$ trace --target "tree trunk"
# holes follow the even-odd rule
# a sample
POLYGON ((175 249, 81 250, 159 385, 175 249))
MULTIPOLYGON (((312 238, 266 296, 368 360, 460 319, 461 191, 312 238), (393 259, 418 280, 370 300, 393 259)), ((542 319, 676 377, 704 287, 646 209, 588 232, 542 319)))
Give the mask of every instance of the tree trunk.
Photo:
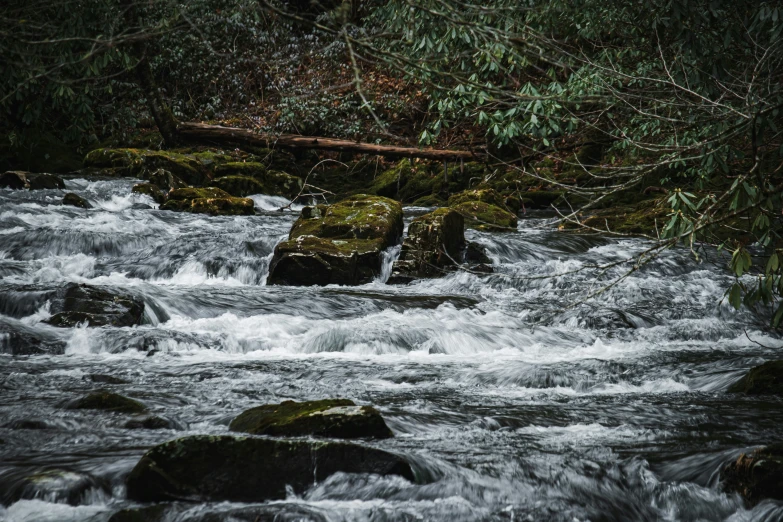
MULTIPOLYGON (((132 44, 133 54, 138 61, 135 70, 138 83, 146 98, 148 107, 152 116, 167 147, 171 148, 179 145, 180 141, 177 130, 177 122, 171 110, 166 103, 154 79, 148 58, 147 42, 142 38, 132 44)), ((123 4, 125 9, 125 18, 129 27, 141 29, 141 24, 136 5, 134 0, 125 0, 123 4)))
POLYGON ((393 157, 421 158, 436 160, 462 160, 479 159, 478 155, 471 151, 463 151, 428 149, 370 144, 353 141, 321 137, 313 137, 293 135, 271 135, 257 134, 250 130, 197 123, 185 122, 178 125, 179 137, 183 140, 221 145, 232 144, 246 144, 263 147, 279 147, 293 149, 315 149, 357 153, 393 157))

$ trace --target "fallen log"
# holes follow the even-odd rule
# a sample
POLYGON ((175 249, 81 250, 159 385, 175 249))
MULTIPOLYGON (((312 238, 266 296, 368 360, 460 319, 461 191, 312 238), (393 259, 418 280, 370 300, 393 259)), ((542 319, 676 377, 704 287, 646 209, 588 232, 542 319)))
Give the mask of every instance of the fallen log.
POLYGON ((395 157, 419 158, 445 161, 477 159, 477 154, 471 151, 464 151, 429 149, 372 144, 331 138, 293 135, 271 135, 257 134, 248 129, 236 128, 190 122, 178 124, 179 137, 184 140, 216 144, 241 143, 270 148, 277 147, 293 149, 317 149, 395 157))

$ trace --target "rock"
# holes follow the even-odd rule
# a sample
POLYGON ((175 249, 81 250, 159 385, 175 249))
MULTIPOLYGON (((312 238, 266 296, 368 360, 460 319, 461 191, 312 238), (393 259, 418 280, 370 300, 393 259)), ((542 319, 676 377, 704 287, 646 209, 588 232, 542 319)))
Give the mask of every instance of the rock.
POLYGON ((259 435, 286 436, 317 436, 349 439, 360 438, 388 438, 394 436, 378 411, 370 406, 357 406, 353 401, 345 399, 322 400, 301 402, 285 401, 279 404, 269 404, 247 410, 234 419, 229 426, 230 431, 242 432, 259 435))
POLYGON ((239 197, 254 194, 276 195, 293 198, 299 194, 303 186, 303 182, 301 178, 280 171, 268 169, 264 164, 255 162, 231 162, 218 165, 215 169, 215 179, 212 184, 221 188, 232 195, 239 197), (254 181, 250 182, 248 178, 254 181))
POLYGON ((184 188, 188 185, 179 178, 168 171, 164 169, 158 169, 150 173, 146 174, 144 178, 151 184, 158 187, 158 189, 163 191, 168 192, 174 189, 184 188))
POLYGON ((156 203, 161 204, 165 201, 165 195, 162 191, 157 185, 150 183, 141 183, 133 186, 130 192, 134 193, 146 195, 152 198, 156 203))
POLYGON ((465 245, 464 230, 464 219, 460 213, 449 208, 441 208, 417 218, 411 222, 398 259, 393 266, 392 278, 399 282, 399 276, 418 277, 437 277, 443 275, 444 270, 452 270, 462 261, 462 251, 465 245))
POLYGON ((769 361, 752 369, 741 379, 728 388, 728 392, 733 393, 745 393, 751 395, 783 395, 783 360, 769 361))
POLYGON ((749 502, 755 504, 765 499, 783 500, 783 444, 775 444, 767 447, 758 449, 749 454, 743 454, 735 461, 724 467, 721 472, 724 491, 737 492, 749 502))
POLYGON ((515 231, 517 227, 517 217, 506 210, 491 204, 480 201, 470 201, 460 203, 452 208, 464 216, 466 227, 482 230, 493 231, 515 231))
POLYGON ((28 185, 30 190, 59 189, 65 189, 64 181, 59 177, 52 174, 44 173, 40 173, 36 174, 27 174, 28 185))
POLYGON ((102 410, 123 413, 140 413, 146 411, 146 407, 139 402, 109 391, 102 390, 88 394, 68 404, 67 409, 79 409, 102 410))
POLYGON ((40 420, 34 419, 20 419, 8 423, 3 426, 6 428, 12 429, 35 430, 44 430, 52 428, 45 422, 40 420))
POLYGON ((131 500, 145 502, 176 500, 254 502, 287 498, 286 488, 291 487, 297 495, 312 486, 314 481, 322 481, 336 472, 387 475, 398 475, 410 480, 415 479, 411 467, 402 457, 380 450, 347 443, 282 440, 225 436, 189 436, 159 445, 148 451, 130 473, 127 482, 127 497, 131 500))
POLYGON ((163 522, 166 520, 173 520, 171 514, 176 514, 183 509, 177 505, 172 506, 164 504, 159 504, 150 506, 124 509, 115 513, 109 518, 108 522, 163 522))
POLYGON ((167 419, 156 416, 144 416, 142 417, 134 418, 128 421, 124 424, 124 428, 129 429, 144 429, 148 430, 169 429, 178 429, 179 426, 167 419))
POLYGON ((468 202, 478 201, 493 205, 507 211, 511 211, 505 204, 505 198, 492 189, 476 189, 474 190, 467 190, 453 195, 448 198, 448 206, 455 207, 461 203, 468 202))
POLYGON ((44 499, 48 502, 57 503, 67 503, 71 505, 78 505, 82 503, 85 494, 94 489, 108 490, 107 485, 86 474, 62 469, 50 469, 31 473, 20 472, 4 474, 0 479, 0 497, 4 505, 9 505, 21 499, 44 499))
POLYGON ((29 173, 22 171, 7 171, 0 175, 0 188, 9 188, 18 190, 28 188, 28 183, 27 176, 29 173))
POLYGON ((84 166, 88 168, 108 168, 121 169, 125 176, 145 177, 159 169, 167 171, 189 184, 196 185, 202 184, 208 177, 208 170, 200 161, 191 155, 168 151, 156 151, 152 150, 121 148, 117 149, 104 148, 91 151, 84 159, 84 166))
POLYGON ((483 246, 475 242, 468 242, 465 250, 464 257, 465 262, 483 265, 491 265, 492 261, 488 256, 483 246))
POLYGON ((305 285, 325 285, 329 284, 358 285, 370 282, 382 272, 382 251, 398 242, 403 229, 402 208, 398 202, 383 197, 363 195, 357 195, 331 205, 321 205, 304 208, 289 234, 289 240, 279 243, 275 248, 267 284, 305 285))
POLYGON ((92 205, 85 199, 78 195, 74 193, 66 193, 63 199, 62 204, 81 208, 86 209, 92 208, 92 205))
POLYGON ((117 327, 132 326, 141 323, 144 311, 144 302, 139 298, 119 291, 100 288, 83 284, 69 283, 52 300, 51 310, 55 315, 44 321, 52 325, 63 327, 72 327, 86 321, 88 325, 92 327, 109 325, 117 327))
POLYGON ((25 324, 17 321, 10 322, 0 319, 0 353, 15 355, 34 355, 45 354, 60 355, 65 352, 66 343, 55 334, 25 324))
POLYGON ((160 208, 164 210, 180 211, 196 213, 203 213, 213 215, 255 215, 254 203, 251 199, 234 197, 222 190, 214 187, 198 188, 187 188, 175 189, 169 192, 167 200, 160 208))

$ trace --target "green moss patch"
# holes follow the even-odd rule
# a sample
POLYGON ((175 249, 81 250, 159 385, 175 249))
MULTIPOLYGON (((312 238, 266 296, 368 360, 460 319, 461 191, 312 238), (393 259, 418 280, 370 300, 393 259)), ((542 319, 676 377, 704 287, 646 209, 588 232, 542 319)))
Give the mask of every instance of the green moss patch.
POLYGON ((481 201, 469 201, 460 203, 453 208, 465 218, 465 226, 479 230, 496 231, 507 231, 516 230, 517 226, 517 217, 504 209, 481 201))

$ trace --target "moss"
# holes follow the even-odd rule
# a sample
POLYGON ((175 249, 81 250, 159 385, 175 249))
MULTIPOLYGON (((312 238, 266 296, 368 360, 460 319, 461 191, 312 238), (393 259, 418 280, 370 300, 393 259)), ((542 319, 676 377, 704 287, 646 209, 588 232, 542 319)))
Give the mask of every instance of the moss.
POLYGON ((198 198, 228 198, 232 196, 230 194, 218 188, 212 187, 198 188, 188 187, 170 191, 167 197, 167 201, 181 201, 190 200, 198 198))
POLYGON ((231 162, 218 165, 215 169, 215 177, 232 176, 263 177, 267 170, 267 166, 259 162, 231 162))
POLYGON ((69 409, 87 409, 102 410, 123 413, 140 413, 145 411, 146 407, 141 403, 118 394, 106 391, 98 391, 89 394, 75 401, 69 405, 69 409))
POLYGON ((741 379, 732 385, 727 391, 731 393, 745 393, 751 395, 783 395, 783 360, 769 361, 752 369, 741 379))
POLYGON ((231 195, 237 197, 244 197, 253 194, 264 194, 264 185, 252 177, 245 176, 231 175, 218 178, 212 181, 212 186, 219 188, 231 195))
POLYGON ((462 202, 453 208, 465 218, 465 226, 472 228, 490 231, 503 231, 516 230, 517 226, 517 217, 506 210, 491 204, 479 201, 462 202))
POLYGON ((142 177, 146 174, 158 169, 163 169, 170 172, 191 185, 199 185, 208 178, 208 171, 201 162, 192 156, 170 151, 155 151, 140 149, 110 149, 104 148, 94 150, 87 154, 84 160, 84 166, 88 168, 109 168, 122 169, 125 175, 142 177))
POLYGON ((150 183, 141 183, 133 186, 130 192, 134 193, 146 195, 152 198, 156 203, 161 204, 165 201, 165 196, 161 190, 157 185, 150 183))
POLYGON ((409 176, 412 171, 411 165, 409 160, 402 160, 393 167, 383 172, 376 177, 368 190, 369 193, 384 197, 395 198, 400 187, 404 186, 407 181, 409 176))
POLYGON ((229 198, 199 198, 192 200, 190 209, 188 211, 194 213, 201 213, 215 216, 220 215, 255 215, 255 206, 252 199, 246 198, 231 197, 229 198))
POLYGON ((416 200, 411 203, 412 206, 427 207, 435 207, 444 205, 445 201, 440 197, 436 195, 430 194, 431 195, 424 196, 416 200))
POLYGON ((432 212, 416 218, 409 224, 407 236, 404 240, 399 258, 394 264, 392 278, 397 282, 402 282, 401 277, 407 278, 414 277, 433 277, 443 275, 444 269, 452 269, 459 261, 462 256, 462 251, 465 245, 463 216, 456 210, 449 208, 439 208, 432 212))
POLYGON ((231 422, 229 430, 261 435, 284 436, 303 436, 308 435, 341 438, 387 438, 393 435, 378 412, 372 407, 357 407, 353 401, 345 399, 327 399, 325 400, 301 402, 285 401, 279 404, 265 405, 245 411, 231 422))
POLYGON ((475 189, 461 192, 450 196, 448 200, 448 205, 452 207, 464 202, 475 201, 479 201, 493 205, 505 210, 509 210, 505 204, 505 198, 492 189, 475 189))

